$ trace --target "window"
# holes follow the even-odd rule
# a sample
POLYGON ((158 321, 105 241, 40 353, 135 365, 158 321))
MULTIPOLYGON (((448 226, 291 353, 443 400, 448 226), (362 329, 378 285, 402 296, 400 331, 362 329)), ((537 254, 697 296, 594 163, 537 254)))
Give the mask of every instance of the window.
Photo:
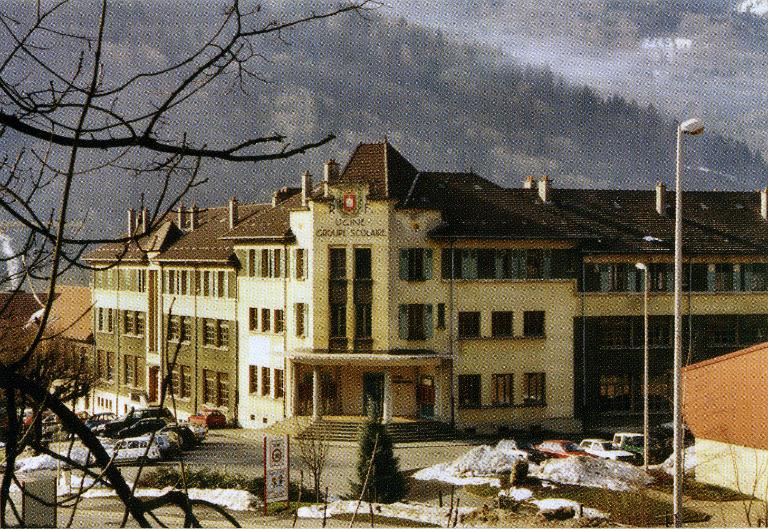
POLYGON ((713 290, 718 291, 734 291, 734 266, 731 264, 716 264, 714 267, 714 286, 713 290))
POLYGON ((371 338, 371 329, 372 323, 371 304, 355 304, 355 337, 358 339, 367 339, 371 338))
POLYGON ((481 405, 481 376, 478 374, 472 374, 468 375, 458 375, 459 408, 479 408, 481 405))
POLYGON ((226 280, 226 273, 223 271, 218 271, 216 274, 217 279, 217 283, 216 294, 218 298, 222 298, 226 297, 227 292, 226 287, 227 287, 226 280))
POLYGON ((400 338, 410 340, 423 340, 431 338, 433 333, 432 316, 432 305, 416 304, 405 304, 399 306, 399 334, 400 338))
POLYGON ((269 396, 271 391, 270 368, 268 367, 261 367, 261 396, 269 396))
POLYGON ((709 346, 727 346, 729 347, 737 345, 737 321, 733 316, 707 317, 706 330, 706 341, 709 346))
POLYGON ((250 249, 247 253, 247 269, 249 277, 256 277, 256 250, 250 249))
POLYGON ((306 332, 306 312, 307 314, 306 304, 302 303, 295 303, 295 328, 297 337, 304 337, 306 332))
POLYGON ((179 397, 187 399, 191 397, 191 370, 190 366, 184 365, 179 366, 181 377, 180 375, 179 397))
POLYGON ((249 307, 249 331, 253 332, 258 330, 258 308, 249 307))
POLYGON ((492 374, 493 400, 493 406, 509 406, 513 405, 514 401, 513 395, 514 393, 513 374, 492 374))
POLYGON ((124 384, 128 386, 139 386, 139 358, 136 356, 126 355, 123 362, 124 366, 123 375, 124 384))
POLYGON ((341 279, 346 279, 346 248, 330 248, 330 279, 340 280, 341 279))
POLYGON ((275 379, 274 381, 275 385, 275 398, 284 398, 284 373, 282 369, 274 369, 275 379))
POLYGON ((114 380, 114 362, 115 362, 113 353, 105 350, 105 374, 107 380, 114 380))
POLYGON ((648 332, 649 338, 649 346, 654 347, 670 347, 672 344, 672 319, 664 316, 660 316, 658 317, 649 317, 649 324, 648 332))
POLYGON ((341 338, 347 336, 346 325, 346 304, 341 304, 337 303, 335 304, 331 304, 330 323, 331 328, 330 330, 332 338, 341 338))
POLYGON ((370 280, 372 277, 372 273, 371 248, 355 248, 354 252, 355 280, 370 280))
POLYGON ((258 366, 254 365, 249 365, 249 376, 248 381, 249 393, 254 394, 258 392, 258 366))
POLYGON ((531 279, 540 279, 544 277, 544 254, 543 250, 528 250, 526 253, 526 278, 531 279))
POLYGON ((513 337, 513 312, 509 311, 494 311, 492 314, 492 337, 513 337))
POLYGON ((671 289, 673 285, 673 277, 671 265, 667 264, 651 264, 649 267, 649 273, 650 291, 666 291, 671 289))
POLYGON ((295 249, 295 277, 297 280, 301 280, 305 279, 306 275, 305 262, 305 251, 303 248, 295 249))
POLYGON ((218 325, 217 334, 217 347, 225 348, 229 346, 229 322, 225 320, 217 320, 218 325))
POLYGON ((525 311, 523 325, 524 323, 524 336, 531 337, 543 337, 545 334, 545 311, 525 311))
POLYGON ((282 333, 284 330, 284 311, 281 309, 276 309, 274 313, 274 333, 282 333))
POLYGON ((219 372, 218 375, 218 393, 216 402, 217 406, 227 406, 229 403, 229 392, 228 373, 219 372))
POLYGON ((135 324, 134 313, 131 311, 123 311, 123 333, 127 335, 133 335, 135 331, 135 324))
POLYGON ((768 290, 768 264, 760 263, 758 264, 752 264, 742 265, 745 269, 745 289, 751 291, 764 291, 768 290))
POLYGON ((180 325, 181 334, 180 338, 183 343, 189 343, 192 337, 192 318, 187 316, 185 317, 180 317, 181 327, 180 325))
POLYGON ((283 272, 282 265, 283 267, 282 253, 280 249, 273 249, 273 264, 272 277, 278 278, 283 276, 283 272))
POLYGON ((109 308, 97 308, 97 331, 104 333, 111 333, 114 331, 113 326, 113 309, 109 308))
POLYGON ((261 256, 260 277, 269 277, 269 275, 271 268, 270 264, 271 260, 270 250, 266 249, 261 249, 261 256))
POLYGON ((181 335, 181 329, 180 320, 179 316, 171 316, 168 322, 168 340, 174 342, 180 341, 181 335))
POLYGON ((599 378, 599 394, 601 402, 601 406, 609 410, 619 410, 624 409, 628 410, 630 407, 630 397, 631 387, 630 376, 626 374, 601 374, 599 378))
POLYGON ((271 309, 261 309, 261 332, 267 332, 271 331, 271 309))
POLYGON ((205 403, 216 405, 218 398, 218 389, 216 371, 205 369, 203 371, 203 391, 205 403))
POLYGON ((203 321, 203 346, 216 346, 217 340, 217 331, 216 320, 206 318, 203 321))
POLYGON ((145 312, 136 312, 136 334, 140 336, 144 336, 145 332, 146 325, 145 318, 145 312))
POLYGON ((432 278, 432 250, 421 248, 408 248, 400 250, 399 273, 400 279, 411 281, 420 281, 427 280, 432 278))
MULTIPOLYGON (((600 335, 599 342, 601 347, 615 349, 632 347, 633 341, 633 332, 631 320, 627 318, 615 317, 609 317, 607 318, 602 318, 599 325, 600 335)), ((651 328, 649 324, 649 338, 651 328)))
POLYGON ((523 397, 525 405, 542 405, 546 403, 545 395, 545 373, 524 373, 524 380, 523 397))
POLYGON ((480 337, 480 312, 476 311, 470 312, 458 312, 458 321, 459 325, 458 334, 459 338, 475 338, 480 337))

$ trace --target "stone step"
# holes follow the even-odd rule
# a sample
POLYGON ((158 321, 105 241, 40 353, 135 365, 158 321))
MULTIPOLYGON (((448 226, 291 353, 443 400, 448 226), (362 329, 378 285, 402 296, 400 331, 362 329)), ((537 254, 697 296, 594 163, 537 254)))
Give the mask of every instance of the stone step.
MULTIPOLYGON (((415 422, 404 422, 390 423, 386 427, 394 443, 445 440, 455 439, 455 432, 446 424, 435 421, 417 421, 415 422)), ((312 423, 298 435, 302 438, 322 437, 330 441, 343 441, 352 442, 358 439, 360 429, 364 426, 361 422, 343 421, 327 421, 321 420, 312 423)))

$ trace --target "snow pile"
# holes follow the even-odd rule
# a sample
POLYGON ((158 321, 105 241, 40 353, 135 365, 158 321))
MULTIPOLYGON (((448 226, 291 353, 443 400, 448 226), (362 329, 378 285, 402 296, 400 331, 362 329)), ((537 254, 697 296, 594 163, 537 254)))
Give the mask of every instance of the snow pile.
MULTIPOLYGON (((685 474, 690 474, 694 472, 697 462, 694 445, 684 449, 683 457, 684 463, 684 470, 685 474)), ((670 475, 674 475, 674 452, 660 465, 661 469, 670 475)))
POLYGON ((571 484, 620 491, 630 491, 635 490, 651 482, 653 479, 640 468, 627 463, 588 457, 579 456, 559 459, 552 459, 530 474, 538 478, 564 484, 571 484))
POLYGON ((608 519, 607 515, 599 510, 587 507, 583 507, 580 503, 569 499, 549 498, 541 500, 534 500, 530 502, 537 506, 542 514, 553 513, 561 509, 573 509, 575 519, 576 518, 601 519, 608 519))
MULTIPOLYGON (((399 502, 391 504, 372 504, 374 515, 431 524, 438 524, 444 527, 448 526, 448 507, 440 508, 429 505, 414 503, 404 503, 399 502)), ((352 514, 357 510, 358 516, 369 516, 371 506, 366 502, 360 502, 359 509, 357 500, 340 500, 328 504, 326 513, 326 517, 343 514, 352 514)), ((324 514, 324 505, 301 506, 298 510, 298 517, 305 518, 322 519, 324 514)), ((459 517, 464 516, 477 510, 469 507, 459 507, 459 517)))
MULTIPOLYGON (((66 466, 65 463, 58 460, 46 454, 40 454, 40 455, 19 459, 16 461, 16 470, 22 473, 43 470, 51 470, 66 466)), ((64 450, 59 454, 68 458, 80 465, 86 465, 88 457, 88 450, 83 447, 73 447, 71 451, 64 450)))
POLYGON ((533 496, 532 490, 525 488, 518 488, 512 487, 511 489, 499 491, 499 496, 509 497, 519 502, 530 500, 533 496))
MULTIPOLYGON (((189 488, 188 493, 190 500, 204 500, 233 511, 254 511, 259 509, 261 502, 257 497, 247 491, 236 489, 205 489, 189 488)), ((173 487, 167 487, 163 489, 149 488, 140 488, 136 490, 136 497, 159 497, 173 490, 173 487)), ((112 489, 108 488, 93 488, 83 493, 83 497, 88 498, 108 497, 116 496, 116 492, 112 489)))
POLYGON ((450 463, 441 463, 421 470, 414 475, 414 479, 425 480, 436 480, 458 485, 471 485, 488 484, 499 487, 499 480, 496 476, 510 472, 516 461, 527 458, 527 453, 517 448, 517 444, 512 440, 501 440, 495 448, 488 445, 476 446, 450 463))
POLYGON ((762 16, 768 14, 768 0, 745 0, 739 4, 738 11, 742 13, 750 13, 758 16, 762 16))

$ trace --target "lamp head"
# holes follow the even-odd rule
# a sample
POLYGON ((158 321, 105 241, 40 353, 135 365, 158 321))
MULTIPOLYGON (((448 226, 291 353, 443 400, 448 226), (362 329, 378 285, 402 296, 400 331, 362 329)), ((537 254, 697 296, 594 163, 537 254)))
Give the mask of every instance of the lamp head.
POLYGON ((639 262, 635 264, 635 267, 640 270, 647 270, 647 265, 643 263, 639 262))
POLYGON ((704 130, 704 123, 699 119, 693 118, 682 122, 679 126, 679 129, 682 133, 690 135, 696 135, 701 134, 704 130))

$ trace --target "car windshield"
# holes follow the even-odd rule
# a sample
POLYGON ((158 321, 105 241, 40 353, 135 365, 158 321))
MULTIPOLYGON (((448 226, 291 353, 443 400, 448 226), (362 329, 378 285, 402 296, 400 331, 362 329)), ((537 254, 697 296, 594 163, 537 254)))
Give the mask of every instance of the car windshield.
POLYGON ((636 436, 634 437, 630 437, 626 439, 625 444, 629 446, 638 447, 643 445, 643 440, 642 436, 636 436))
POLYGON ((606 441, 607 442, 604 442, 596 443, 599 449, 607 451, 612 449, 613 448, 611 443, 606 441))
POLYGON ((573 451, 579 451, 581 450, 579 446, 574 443, 565 443, 563 446, 563 450, 568 452, 573 451))

